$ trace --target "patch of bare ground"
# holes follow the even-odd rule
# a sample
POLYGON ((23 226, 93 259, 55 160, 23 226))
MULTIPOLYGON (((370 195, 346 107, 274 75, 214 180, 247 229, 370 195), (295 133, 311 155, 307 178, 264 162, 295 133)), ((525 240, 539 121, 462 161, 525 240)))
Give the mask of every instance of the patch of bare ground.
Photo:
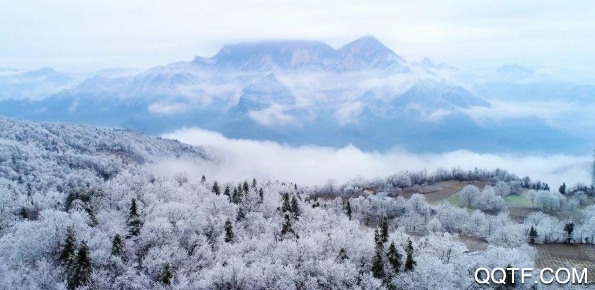
POLYGON ((519 223, 523 223, 528 215, 534 212, 539 212, 540 210, 539 209, 523 207, 508 207, 507 209, 511 218, 515 221, 519 223))
POLYGON ((410 187, 404 188, 401 194, 404 198, 409 198, 416 193, 423 194, 428 202, 431 203, 437 202, 446 199, 460 191, 465 185, 472 184, 479 187, 479 188, 483 188, 486 184, 486 182, 480 181, 473 181, 469 182, 463 181, 456 181, 445 181, 430 185, 415 185, 410 187))
POLYGON ((474 252, 483 251, 487 248, 488 244, 488 243, 485 238, 469 236, 460 236, 455 239, 465 244, 469 252, 474 252))
POLYGON ((560 268, 575 268, 580 274, 583 268, 587 268, 588 276, 588 281, 592 283, 595 279, 595 245, 587 244, 542 244, 533 246, 537 252, 535 263, 537 268, 552 268, 554 271, 560 268))

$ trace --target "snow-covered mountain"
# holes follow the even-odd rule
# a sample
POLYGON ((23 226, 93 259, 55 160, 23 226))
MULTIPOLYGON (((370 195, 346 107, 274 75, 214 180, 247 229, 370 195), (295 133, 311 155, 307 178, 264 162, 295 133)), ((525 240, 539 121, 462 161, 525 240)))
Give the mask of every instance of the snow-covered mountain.
POLYGON ((75 86, 79 81, 74 77, 70 75, 56 71, 48 66, 39 70, 22 72, 11 70, 2 71, 0 75, 0 100, 7 99, 24 99, 37 100, 45 98, 61 91, 75 86))
MULTIPOLYGON (((564 95, 571 90, 574 100, 588 102, 595 99, 595 87, 552 82, 521 66, 513 65, 502 67, 489 74, 475 74, 444 64, 436 64, 428 58, 410 63, 373 37, 365 36, 336 49, 318 41, 282 40, 226 45, 213 57, 196 57, 192 60, 152 68, 138 74, 96 74, 73 86, 40 100, 24 100, 13 98, 0 101, 0 115, 36 120, 61 121, 130 128, 157 134, 183 127, 195 126, 220 132, 229 137, 267 139, 297 145, 313 144, 343 146, 351 143, 370 150, 382 150, 397 146, 415 150, 422 148, 433 151, 467 149, 483 151, 495 148, 506 151, 529 150, 529 144, 514 146, 526 138, 513 130, 503 135, 505 142, 496 141, 484 132, 510 127, 508 121, 528 127, 530 132, 548 132, 550 144, 536 151, 551 151, 567 140, 580 145, 585 143, 556 129, 538 118, 518 116, 504 122, 478 122, 477 116, 467 114, 492 109, 492 100, 533 98, 537 95, 544 99, 553 85, 555 97, 571 97, 564 95), (451 130, 455 137, 448 145, 429 147, 419 146, 419 140, 446 139, 436 131, 451 130), (416 128, 415 132, 426 135, 420 137, 405 128, 416 128)), ((41 78, 53 81, 69 81, 51 70, 45 69, 18 77, 25 78, 41 78)))
POLYGON ((323 71, 339 72, 369 70, 385 70, 393 72, 405 72, 410 71, 407 62, 375 38, 370 36, 365 36, 347 44, 337 50, 324 43, 313 41, 270 41, 229 45, 224 46, 215 56, 210 58, 196 57, 193 63, 204 68, 222 71, 241 71, 245 72, 290 70, 323 71))

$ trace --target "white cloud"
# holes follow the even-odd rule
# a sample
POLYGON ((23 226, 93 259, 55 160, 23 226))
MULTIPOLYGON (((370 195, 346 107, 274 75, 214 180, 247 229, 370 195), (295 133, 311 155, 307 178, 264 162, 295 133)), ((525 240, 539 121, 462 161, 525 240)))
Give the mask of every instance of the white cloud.
POLYGON ((565 182, 570 185, 579 182, 590 183, 589 166, 590 156, 571 156, 567 155, 533 156, 482 154, 466 151, 457 151, 440 154, 414 154, 398 149, 385 153, 371 152, 364 152, 352 146, 339 149, 311 146, 291 147, 272 142, 261 142, 249 140, 236 140, 228 139, 218 133, 197 129, 183 129, 163 136, 176 139, 189 144, 203 145, 210 154, 219 158, 216 163, 180 161, 168 161, 153 167, 156 172, 162 174, 173 174, 177 172, 186 171, 197 177, 205 173, 211 178, 228 181, 235 181, 255 177, 273 180, 291 181, 306 185, 323 184, 330 178, 343 182, 358 176, 369 178, 388 176, 400 171, 434 170, 439 167, 449 168, 458 167, 471 170, 475 168, 503 168, 522 177, 527 175, 534 179, 539 179, 548 183, 553 187, 565 182))
POLYGON ((351 123, 356 123, 359 116, 363 110, 363 106, 364 106, 362 102, 357 101, 355 102, 346 104, 339 108, 335 113, 336 118, 338 123, 342 126, 351 123))
POLYGON ((542 119, 551 126, 584 138, 592 138, 592 133, 595 129, 595 124, 593 121, 593 112, 595 112, 595 106, 591 105, 580 105, 557 101, 508 102, 496 101, 491 101, 491 107, 473 107, 462 110, 480 123, 486 120, 491 120, 499 122, 512 118, 525 117, 534 117, 542 119))
POLYGON ((272 104, 267 108, 263 110, 257 111, 250 111, 248 115, 252 119, 258 123, 262 125, 268 126, 278 124, 289 124, 295 122, 295 120, 292 116, 285 112, 285 110, 282 105, 276 104, 272 104))

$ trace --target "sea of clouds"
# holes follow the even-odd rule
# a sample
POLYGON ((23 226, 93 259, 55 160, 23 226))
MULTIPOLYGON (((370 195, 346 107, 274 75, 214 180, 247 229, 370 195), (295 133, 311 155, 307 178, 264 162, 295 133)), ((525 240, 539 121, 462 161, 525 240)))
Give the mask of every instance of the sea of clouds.
POLYGON ((269 141, 261 141, 237 139, 230 139, 218 133, 197 128, 186 128, 162 136, 166 138, 175 139, 189 144, 202 146, 212 158, 212 162, 186 160, 167 160, 150 167, 156 174, 169 175, 185 171, 191 178, 198 178, 204 174, 210 179, 216 179, 222 181, 235 181, 249 179, 254 177, 266 180, 275 180, 295 182, 304 185, 321 185, 332 179, 340 183, 358 177, 368 178, 385 177, 399 172, 424 170, 433 171, 440 167, 447 168, 458 167, 471 170, 477 167, 486 169, 501 168, 516 174, 520 177, 529 176, 534 180, 541 180, 550 184, 551 188, 557 188, 563 181, 572 186, 578 182, 590 184, 592 156, 549 155, 483 154, 462 150, 437 154, 415 154, 396 148, 387 152, 366 152, 350 145, 343 148, 336 148, 313 146, 294 147, 269 141))

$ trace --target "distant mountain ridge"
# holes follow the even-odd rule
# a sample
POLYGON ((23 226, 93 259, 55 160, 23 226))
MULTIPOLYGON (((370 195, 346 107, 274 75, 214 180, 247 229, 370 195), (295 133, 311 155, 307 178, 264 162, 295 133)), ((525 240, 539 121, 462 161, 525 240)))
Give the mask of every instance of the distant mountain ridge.
POLYGON ((193 63, 206 68, 221 70, 252 71, 297 70, 328 71, 339 72, 359 70, 392 70, 396 72, 409 72, 410 70, 406 61, 372 36, 365 36, 347 44, 337 50, 322 42, 293 40, 287 41, 267 41, 224 46, 213 58, 194 57, 193 63))
POLYGON ((10 72, 0 76, 0 86, 16 79, 37 79, 44 86, 53 82, 65 86, 43 98, 0 98, 0 114, 12 117, 43 121, 85 123, 103 126, 130 128, 153 134, 159 134, 183 127, 195 126, 220 132, 229 137, 277 141, 293 145, 309 145, 342 146, 353 144, 367 150, 386 150, 396 146, 412 150, 437 151, 466 149, 479 151, 498 150, 502 151, 535 150, 525 141, 530 135, 537 139, 547 133, 549 139, 536 151, 565 150, 563 144, 570 140, 580 147, 584 142, 555 129, 542 119, 518 117, 504 122, 479 122, 467 113, 475 109, 490 110, 493 100, 503 99, 501 95, 522 97, 537 92, 546 94, 549 90, 561 95, 570 90, 578 94, 577 102, 588 102, 595 87, 585 86, 577 88, 547 82, 547 86, 537 82, 540 76, 529 69, 516 65, 508 65, 486 75, 473 74, 443 63, 437 64, 428 58, 410 63, 372 36, 364 36, 336 49, 319 41, 287 40, 274 40, 226 45, 213 57, 196 57, 191 61, 183 61, 156 67, 138 73, 122 70, 97 74, 78 82, 49 68, 22 74, 10 72), (511 130, 508 121, 522 125, 526 133, 512 131, 502 134, 499 129, 511 130))

